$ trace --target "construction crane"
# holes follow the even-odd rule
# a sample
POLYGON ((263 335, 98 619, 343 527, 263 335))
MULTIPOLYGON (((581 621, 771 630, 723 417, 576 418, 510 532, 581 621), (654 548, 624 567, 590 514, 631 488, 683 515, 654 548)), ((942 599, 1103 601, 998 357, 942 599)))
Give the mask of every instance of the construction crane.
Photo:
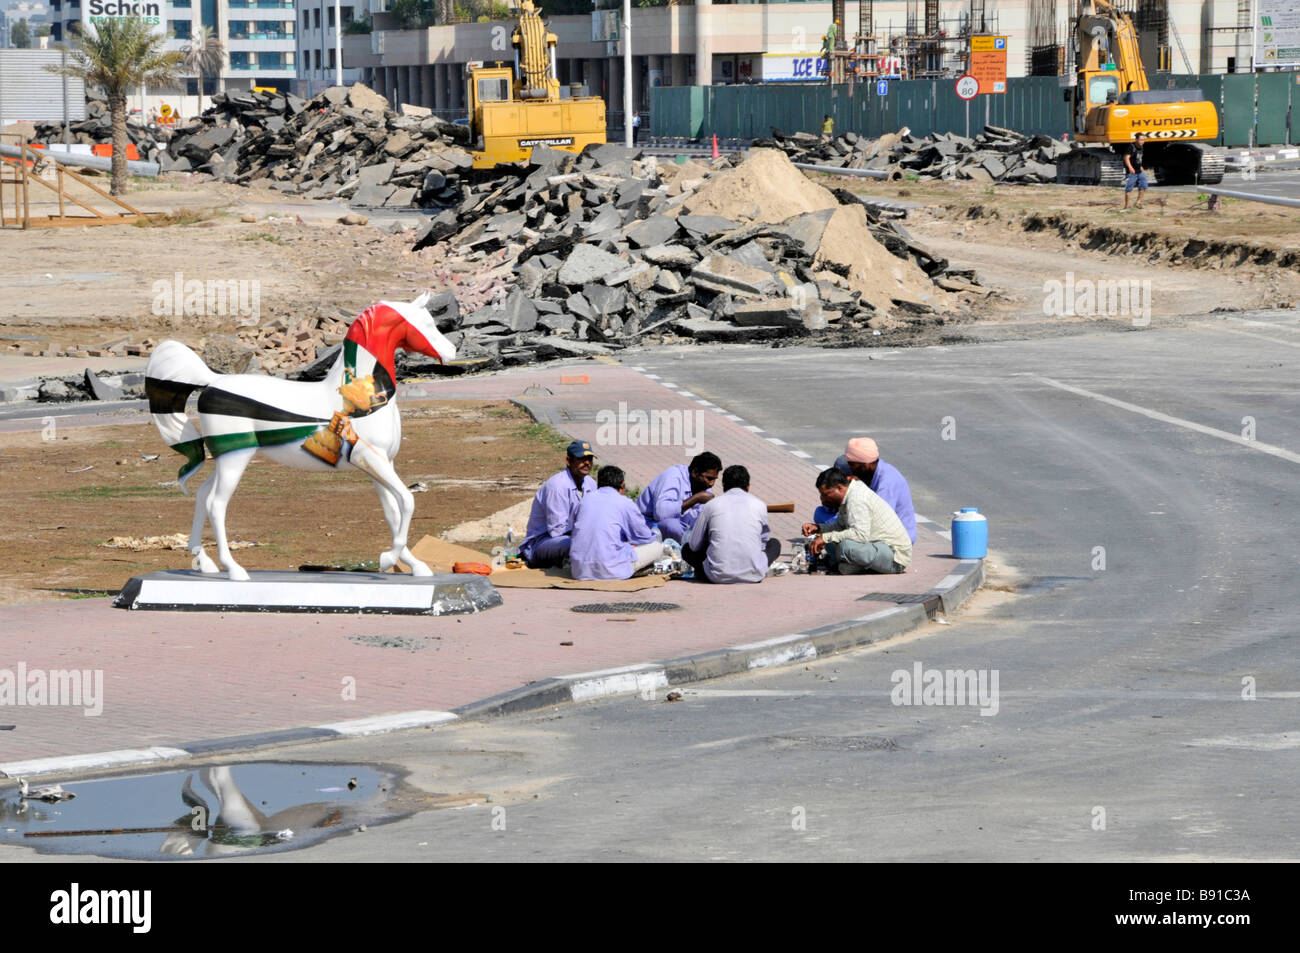
POLYGON ((511 38, 515 54, 514 68, 498 62, 493 67, 471 62, 467 68, 467 99, 474 169, 494 168, 497 164, 528 161, 534 146, 541 145, 577 153, 587 145, 606 143, 605 104, 600 96, 562 96, 555 66, 556 35, 550 32, 532 0, 522 0, 518 9, 518 21, 511 38))
POLYGON ((1220 134, 1217 107, 1198 89, 1150 90, 1139 50, 1138 33, 1130 17, 1105 0, 1083 0, 1075 25, 1077 43, 1076 84, 1064 94, 1073 105, 1073 135, 1083 145, 1057 161, 1057 182, 1092 185, 1116 185, 1124 180, 1123 160, 1110 148, 1116 143, 1130 143, 1139 131, 1148 137, 1144 164, 1159 184, 1193 183, 1214 184, 1223 180, 1225 155, 1206 146, 1220 134))

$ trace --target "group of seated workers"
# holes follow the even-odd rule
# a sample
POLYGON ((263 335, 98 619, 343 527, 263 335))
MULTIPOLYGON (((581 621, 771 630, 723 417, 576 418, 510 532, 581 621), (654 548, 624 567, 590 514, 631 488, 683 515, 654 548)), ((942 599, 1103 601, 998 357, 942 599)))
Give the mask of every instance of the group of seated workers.
MULTIPOLYGON (((750 475, 745 466, 733 465, 723 470, 718 456, 706 450, 688 464, 669 467, 647 485, 634 502, 624 495, 626 474, 616 466, 602 466, 595 481, 590 476, 595 455, 589 443, 575 440, 566 448, 566 468, 544 482, 533 501, 521 554, 530 568, 568 565, 574 578, 584 580, 627 579, 666 556, 665 540, 681 543, 682 558, 695 569, 697 580, 713 583, 758 583, 781 551, 780 541, 771 537, 765 503, 749 493, 750 475), (721 475, 722 494, 712 491, 721 475)), ((822 504, 802 530, 812 541, 813 553, 827 551, 832 572, 849 573, 902 573, 910 562, 917 529, 907 484, 896 468, 880 460, 876 443, 868 438, 854 438, 835 466, 820 473, 816 482, 822 504)))

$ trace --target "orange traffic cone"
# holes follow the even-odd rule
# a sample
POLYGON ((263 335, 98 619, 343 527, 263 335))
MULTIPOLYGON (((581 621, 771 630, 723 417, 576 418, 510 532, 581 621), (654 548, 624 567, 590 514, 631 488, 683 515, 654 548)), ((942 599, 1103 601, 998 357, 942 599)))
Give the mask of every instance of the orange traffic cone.
POLYGON ((719 159, 720 155, 716 133, 712 135, 712 159, 719 159))

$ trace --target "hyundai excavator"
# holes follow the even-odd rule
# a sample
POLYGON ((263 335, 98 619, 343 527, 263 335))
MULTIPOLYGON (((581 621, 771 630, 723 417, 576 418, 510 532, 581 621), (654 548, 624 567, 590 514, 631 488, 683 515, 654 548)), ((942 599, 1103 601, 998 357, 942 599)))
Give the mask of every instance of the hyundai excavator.
POLYGON ((1217 107, 1198 89, 1150 90, 1139 50, 1138 33, 1130 17, 1106 0, 1083 0, 1076 24, 1077 46, 1076 85, 1066 91, 1066 99, 1073 102, 1073 136, 1083 146, 1057 160, 1057 182, 1109 186, 1123 183, 1125 171, 1122 158, 1110 148, 1114 144, 1131 143, 1137 133, 1145 133, 1144 166, 1157 184, 1215 184, 1224 176, 1224 154, 1207 147, 1220 134, 1217 107))
POLYGON ((528 161, 536 144, 578 153, 587 145, 606 143, 605 104, 600 96, 562 97, 555 69, 556 34, 549 32, 539 10, 531 0, 521 0, 517 25, 511 37, 515 58, 514 68, 498 63, 494 66, 471 63, 467 70, 467 99, 474 169, 490 169, 499 164, 528 161))

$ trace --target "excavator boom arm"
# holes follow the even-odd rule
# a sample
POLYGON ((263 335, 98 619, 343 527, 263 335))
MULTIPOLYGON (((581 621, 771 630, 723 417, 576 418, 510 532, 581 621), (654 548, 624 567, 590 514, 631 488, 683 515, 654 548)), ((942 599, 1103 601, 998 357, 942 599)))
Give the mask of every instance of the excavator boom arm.
POLYGON ((523 0, 520 4, 518 25, 512 35, 512 43, 518 51, 518 95, 524 99, 545 99, 552 100, 558 98, 558 81, 554 75, 551 57, 557 42, 556 35, 548 31, 539 11, 531 0, 523 0))

